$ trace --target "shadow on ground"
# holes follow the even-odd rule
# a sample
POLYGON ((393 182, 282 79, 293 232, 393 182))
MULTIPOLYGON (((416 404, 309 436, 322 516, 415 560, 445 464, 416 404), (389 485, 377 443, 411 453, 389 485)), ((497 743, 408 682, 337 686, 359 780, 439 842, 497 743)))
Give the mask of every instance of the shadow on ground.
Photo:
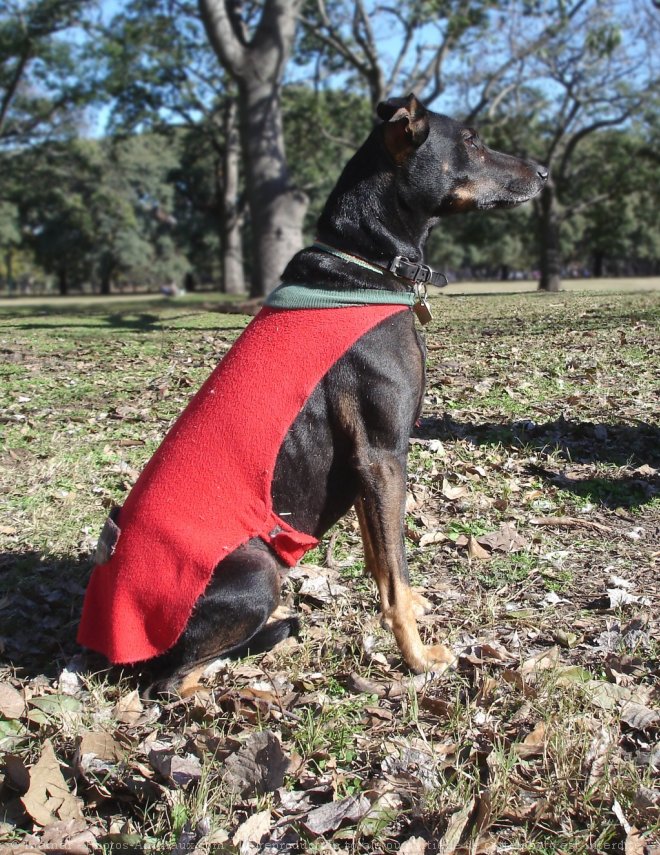
MULTIPOLYGON (((207 314, 234 314, 241 317, 243 307, 249 307, 249 303, 228 302, 221 300, 207 301, 195 300, 173 303, 157 298, 142 302, 123 302, 118 298, 114 305, 107 302, 58 305, 54 303, 23 305, 0 304, 0 320, 10 321, 12 327, 20 330, 61 329, 85 329, 153 332, 174 327, 195 332, 217 331, 217 325, 201 326, 197 325, 182 326, 181 322, 207 314)), ((222 332, 241 332, 245 324, 238 323, 230 327, 222 325, 222 332)))
POLYGON ((46 322, 41 323, 33 320, 18 320, 12 324, 13 328, 25 331, 35 330, 72 329, 93 329, 99 331, 111 330, 120 331, 159 332, 176 326, 177 331, 187 331, 195 333, 210 332, 234 333, 239 334, 244 329, 245 323, 234 326, 222 326, 220 330, 217 325, 202 326, 198 324, 187 326, 180 324, 182 319, 199 317, 200 312, 192 312, 176 315, 163 316, 158 314, 126 312, 127 313, 98 314, 94 319, 85 321, 84 316, 71 321, 70 316, 58 324, 46 322))
POLYGON ((570 421, 563 418, 542 424, 526 421, 506 423, 482 423, 460 422, 447 415, 441 417, 422 418, 414 436, 429 439, 435 438, 445 442, 462 439, 477 446, 488 445, 499 445, 526 450, 528 454, 554 452, 569 465, 569 474, 541 464, 528 466, 528 471, 551 482, 560 489, 568 491, 610 508, 631 508, 647 503, 660 494, 660 477, 647 469, 660 469, 660 427, 652 424, 600 424, 570 421), (629 471, 620 474, 602 473, 596 468, 597 477, 593 477, 593 465, 606 464, 624 467, 629 471))
POLYGON ((42 673, 49 677, 59 673, 67 662, 81 651, 75 640, 85 586, 92 567, 91 559, 77 560, 71 557, 51 556, 33 552, 0 552, 0 665, 10 665, 19 675, 32 677, 42 673))

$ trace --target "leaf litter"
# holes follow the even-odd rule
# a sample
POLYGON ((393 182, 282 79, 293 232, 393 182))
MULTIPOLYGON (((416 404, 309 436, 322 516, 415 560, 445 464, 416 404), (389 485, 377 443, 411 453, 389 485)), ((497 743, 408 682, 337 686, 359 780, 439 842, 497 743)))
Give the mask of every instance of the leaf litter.
POLYGON ((517 297, 443 299, 442 321, 428 331, 429 382, 423 416, 410 445, 406 535, 413 584, 431 606, 419 625, 428 642, 447 640, 459 657, 458 669, 441 675, 410 676, 377 616, 375 588, 364 576, 356 520, 350 515, 286 582, 284 600, 303 614, 303 636, 261 657, 214 666, 191 697, 164 703, 142 700, 130 674, 106 676, 100 663, 80 658, 73 641, 91 551, 108 503, 120 501, 165 430, 246 321, 209 313, 193 302, 185 324, 159 307, 160 328, 140 329, 128 315, 116 343, 122 362, 121 385, 104 372, 108 329, 102 307, 82 335, 74 317, 57 316, 45 330, 23 330, 21 319, 0 318, 0 336, 16 356, 4 381, 10 402, 5 457, 12 475, 3 482, 10 514, 0 532, 4 551, 0 561, 0 648, 7 666, 0 673, 0 838, 33 851, 101 852, 107 845, 195 852, 374 851, 483 853, 510 850, 580 853, 651 852, 660 845, 659 600, 659 433, 650 413, 660 344, 653 332, 658 310, 650 295, 561 295, 548 301, 517 297), (594 363, 594 343, 579 334, 584 324, 598 333, 598 361, 594 363), (525 360, 521 359, 519 329, 525 328, 525 360))

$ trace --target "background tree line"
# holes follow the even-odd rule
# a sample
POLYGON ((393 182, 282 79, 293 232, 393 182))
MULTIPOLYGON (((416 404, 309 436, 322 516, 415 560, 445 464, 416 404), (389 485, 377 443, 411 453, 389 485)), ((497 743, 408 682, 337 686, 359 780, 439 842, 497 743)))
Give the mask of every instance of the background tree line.
POLYGON ((49 283, 62 293, 81 288, 100 292, 174 284, 261 295, 272 289, 291 254, 313 236, 316 217, 343 164, 372 127, 376 104, 389 95, 414 91, 433 108, 478 124, 488 144, 548 163, 552 177, 540 198, 527 208, 487 217, 471 216, 443 221, 431 238, 428 262, 460 276, 538 275, 541 288, 557 290, 562 275, 657 274, 660 270, 657 50, 660 15, 651 0, 407 0, 391 7, 364 0, 111 0, 7 0, 0 14, 0 276, 9 291, 49 283))

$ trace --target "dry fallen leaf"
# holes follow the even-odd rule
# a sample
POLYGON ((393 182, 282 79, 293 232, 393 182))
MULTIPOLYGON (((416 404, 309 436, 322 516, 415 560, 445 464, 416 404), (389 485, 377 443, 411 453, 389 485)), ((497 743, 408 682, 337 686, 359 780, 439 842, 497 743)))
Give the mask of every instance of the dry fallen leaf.
POLYGON ((459 498, 463 497, 469 493, 469 489, 466 485, 453 486, 444 478, 442 484, 442 493, 444 497, 451 501, 454 501, 459 498))
POLYGON ((120 722, 131 725, 136 723, 140 718, 144 710, 144 708, 137 690, 133 690, 119 700, 114 708, 113 715, 120 722))
POLYGON ((321 784, 321 785, 309 787, 303 791, 297 790, 289 790, 281 788, 276 792, 279 800, 279 806, 289 813, 298 814, 307 813, 320 804, 328 801, 332 798, 333 792, 330 784, 321 784))
POLYGON ((69 855, 87 855, 92 852, 98 851, 99 844, 95 835, 88 827, 86 821, 81 819, 71 819, 64 821, 59 821, 45 828, 40 840, 40 847, 47 852, 65 852, 69 855))
POLYGON ((70 793, 62 773, 51 742, 46 740, 39 760, 30 770, 30 785, 26 794, 21 798, 24 808, 37 824, 47 826, 59 820, 81 819, 81 801, 70 793))
POLYGON ((544 722, 539 722, 523 741, 515 746, 515 753, 522 759, 527 759, 534 756, 542 755, 544 750, 546 739, 546 730, 544 722))
POLYGON ((77 754, 79 758, 89 755, 93 755, 103 760, 113 762, 117 762, 121 757, 123 752, 120 745, 108 731, 89 731, 82 734, 78 741, 77 754))
POLYGON ((480 545, 487 547, 491 550, 507 553, 515 552, 520 550, 527 546, 527 542, 522 536, 518 534, 514 525, 510 523, 503 523, 500 527, 498 531, 479 537, 478 541, 480 545))
POLYGON ((304 817, 301 822, 304 828, 312 835, 319 836, 335 830, 346 821, 355 824, 367 814, 371 806, 369 800, 363 795, 358 796, 351 796, 336 802, 331 802, 313 810, 304 817))
POLYGON ((348 590, 345 586, 332 581, 328 578, 321 576, 319 577, 309 578, 304 581, 299 590, 299 597, 305 597, 326 604, 334 601, 338 598, 347 594, 348 590))
POLYGON ((634 807, 643 814, 648 813, 649 818, 660 815, 660 791, 648 787, 640 786, 636 794, 634 800, 634 807))
POLYGON ((459 845, 461 839, 475 807, 475 801, 473 798, 464 808, 453 814, 450 818, 448 826, 440 842, 439 851, 446 855, 453 855, 459 845))
POLYGON ((625 687, 616 684, 598 680, 588 680, 583 684, 588 693, 589 699, 593 705, 603 709, 612 709, 619 704, 629 700, 631 696, 631 691, 625 687))
MULTIPOLYGON (((436 530, 423 534, 421 537, 418 545, 423 548, 430 545, 440 543, 446 541, 448 538, 442 531, 436 530)), ((415 840, 419 838, 411 838, 415 840)))
POLYGON ((348 682, 349 689, 356 692, 375 695, 380 698, 394 698, 406 695, 412 690, 420 691, 433 679, 432 675, 426 674, 415 675, 403 680, 396 680, 388 682, 379 682, 365 678, 354 672, 349 675, 348 682))
POLYGON ((151 766, 164 777, 168 779, 177 786, 183 787, 192 782, 197 782, 201 779, 202 771, 199 759, 194 754, 187 754, 183 757, 174 754, 172 750, 151 750, 149 754, 149 761, 151 766))
POLYGON ((625 840, 625 855, 647 855, 648 851, 645 841, 640 831, 636 828, 632 827, 625 840))
POLYGON ((240 749, 226 759, 223 781, 230 792, 246 797, 251 795, 274 791, 282 785, 290 761, 284 753, 280 742, 276 735, 270 731, 252 733, 240 749))
POLYGON ((2 682, 0 685, 0 714, 6 719, 18 719, 25 713, 25 701, 22 694, 7 682, 2 682))
POLYGON ((238 828, 232 839, 234 846, 239 847, 241 853, 248 853, 257 852, 260 845, 268 835, 270 831, 271 815, 269 810, 265 810, 252 815, 243 823, 238 828))
POLYGON ((645 730, 660 723, 660 712, 640 704, 629 701, 623 706, 620 716, 621 720, 636 730, 645 730))
POLYGON ((541 651, 524 661, 520 668, 520 673, 527 678, 534 676, 541 671, 555 669, 559 661, 559 649, 556 645, 546 650, 541 651))
POLYGON ((640 604, 645 605, 649 604, 649 600, 641 596, 632 594, 627 590, 620 588, 607 588, 607 595, 609 599, 609 608, 614 609, 619 608, 625 605, 641 603, 640 604))
POLYGON ((474 536, 470 535, 468 539, 467 550, 469 558, 479 560, 491 560, 491 555, 487 550, 483 548, 474 536))

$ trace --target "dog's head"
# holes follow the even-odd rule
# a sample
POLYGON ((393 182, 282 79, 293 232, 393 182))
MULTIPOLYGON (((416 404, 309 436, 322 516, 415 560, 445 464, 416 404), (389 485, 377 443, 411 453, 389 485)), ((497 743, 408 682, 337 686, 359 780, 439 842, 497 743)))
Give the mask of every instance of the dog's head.
POLYGON ((429 218, 471 210, 510 207, 526 202, 542 189, 548 178, 548 170, 539 164, 495 151, 485 146, 475 130, 427 109, 414 95, 390 100, 378 104, 378 115, 383 121, 381 128, 385 147, 396 165, 398 190, 404 201, 408 198, 414 207, 424 206, 429 218))

